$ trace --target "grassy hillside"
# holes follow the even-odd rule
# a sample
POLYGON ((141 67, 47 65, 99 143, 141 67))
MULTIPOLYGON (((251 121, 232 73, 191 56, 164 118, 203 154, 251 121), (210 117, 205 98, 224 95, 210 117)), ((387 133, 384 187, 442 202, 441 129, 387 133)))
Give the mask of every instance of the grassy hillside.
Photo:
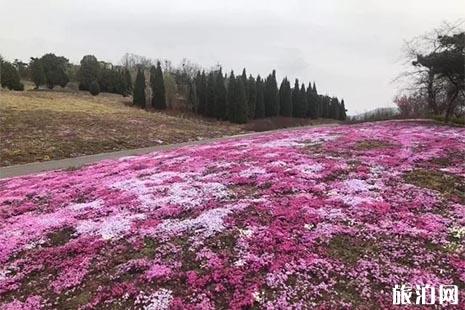
POLYGON ((85 154, 93 154, 110 151, 182 142, 203 138, 237 134, 244 131, 240 126, 227 123, 202 121, 198 119, 186 119, 155 112, 149 112, 130 106, 130 99, 116 95, 104 94, 94 97, 84 93, 55 92, 47 91, 32 91, 20 92, 0 91, 0 151, 0 165, 4 166, 30 162, 79 156, 85 154))

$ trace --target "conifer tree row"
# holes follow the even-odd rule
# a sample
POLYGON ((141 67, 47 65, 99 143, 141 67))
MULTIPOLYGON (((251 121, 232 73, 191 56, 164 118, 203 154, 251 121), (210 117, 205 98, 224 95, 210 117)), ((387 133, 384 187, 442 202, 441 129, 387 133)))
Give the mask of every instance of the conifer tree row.
POLYGON ((274 71, 264 80, 258 75, 256 79, 250 74, 248 78, 245 68, 237 77, 232 70, 229 76, 224 76, 220 68, 209 72, 198 71, 190 84, 191 88, 188 95, 193 111, 204 116, 239 123, 243 123, 250 120, 277 116, 307 118, 331 118, 341 120, 346 120, 345 105, 336 98, 318 94, 315 83, 309 83, 307 88, 296 79, 293 88, 286 77, 282 81, 278 89, 276 79, 276 72, 274 71))

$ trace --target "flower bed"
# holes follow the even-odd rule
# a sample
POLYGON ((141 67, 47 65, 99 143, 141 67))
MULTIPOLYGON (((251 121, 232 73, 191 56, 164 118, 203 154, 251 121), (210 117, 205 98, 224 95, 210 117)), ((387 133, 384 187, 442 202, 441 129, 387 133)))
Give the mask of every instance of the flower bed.
POLYGON ((459 286, 461 301, 465 296, 465 261, 464 257, 465 213, 465 129, 411 122, 385 122, 350 126, 341 126, 279 132, 111 161, 106 161, 77 170, 52 172, 0 181, 0 309, 95 308, 195 309, 256 307, 274 309, 278 308, 390 306, 392 302, 392 288, 397 284, 454 284, 459 286))

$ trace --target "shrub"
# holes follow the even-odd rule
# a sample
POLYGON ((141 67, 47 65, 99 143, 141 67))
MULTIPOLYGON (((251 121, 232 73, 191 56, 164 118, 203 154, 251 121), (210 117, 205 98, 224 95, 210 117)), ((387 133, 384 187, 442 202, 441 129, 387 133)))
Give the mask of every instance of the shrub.
POLYGON ((1 85, 3 88, 7 88, 11 90, 23 91, 24 90, 24 86, 20 81, 20 77, 17 70, 16 69, 11 63, 6 61, 2 61, 0 64, 1 80, 1 85))
POLYGON ((98 82, 94 80, 94 81, 91 82, 89 86, 89 92, 94 96, 98 95, 100 92, 100 88, 98 82))

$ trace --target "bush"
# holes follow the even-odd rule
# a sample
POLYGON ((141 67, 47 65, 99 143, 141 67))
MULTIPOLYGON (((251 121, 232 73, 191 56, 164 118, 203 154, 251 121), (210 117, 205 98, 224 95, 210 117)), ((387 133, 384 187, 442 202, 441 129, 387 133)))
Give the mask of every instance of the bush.
POLYGON ((100 92, 100 88, 98 82, 94 80, 94 81, 91 82, 89 86, 89 92, 94 96, 98 95, 100 92))
POLYGON ((6 61, 2 61, 0 64, 1 80, 1 85, 4 89, 5 87, 11 90, 22 91, 24 90, 24 86, 20 81, 20 77, 17 70, 16 69, 11 63, 6 61))

